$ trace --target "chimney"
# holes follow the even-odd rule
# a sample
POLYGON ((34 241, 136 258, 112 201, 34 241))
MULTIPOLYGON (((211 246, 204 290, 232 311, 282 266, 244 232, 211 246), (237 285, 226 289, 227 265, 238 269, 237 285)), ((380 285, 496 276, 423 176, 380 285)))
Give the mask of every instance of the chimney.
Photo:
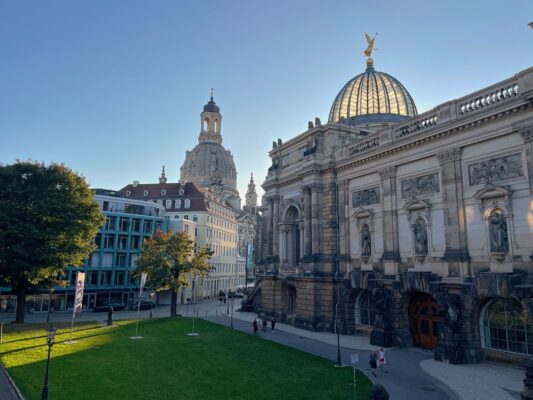
POLYGON ((133 183, 133 187, 137 187, 138 186, 140 182, 138 180, 134 180, 133 183))

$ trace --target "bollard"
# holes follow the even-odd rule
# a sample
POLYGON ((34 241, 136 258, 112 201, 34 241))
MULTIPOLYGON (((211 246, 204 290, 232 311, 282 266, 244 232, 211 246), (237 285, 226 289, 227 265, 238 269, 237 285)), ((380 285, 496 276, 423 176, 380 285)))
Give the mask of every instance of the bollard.
POLYGON ((522 392, 521 393, 521 398, 525 400, 533 400, 533 358, 530 358, 527 363, 525 376, 524 383, 524 388, 522 392))
POLYGON ((109 307, 108 310, 108 314, 107 312, 108 317, 107 322, 107 326, 112 326, 113 323, 112 318, 114 311, 113 307, 109 307))
POLYGON ((369 400, 387 400, 389 399, 389 395, 387 391, 384 386, 380 384, 376 384, 371 391, 369 396, 369 400))

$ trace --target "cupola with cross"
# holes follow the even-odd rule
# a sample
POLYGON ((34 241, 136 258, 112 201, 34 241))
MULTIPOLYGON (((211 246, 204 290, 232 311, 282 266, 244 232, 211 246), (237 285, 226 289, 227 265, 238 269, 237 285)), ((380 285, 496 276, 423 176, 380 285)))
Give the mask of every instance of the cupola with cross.
POLYGON ((220 113, 220 108, 216 104, 213 99, 213 89, 211 89, 210 101, 205 105, 201 114, 201 130, 199 138, 199 143, 206 142, 212 142, 222 144, 221 128, 221 124, 222 116, 220 113))

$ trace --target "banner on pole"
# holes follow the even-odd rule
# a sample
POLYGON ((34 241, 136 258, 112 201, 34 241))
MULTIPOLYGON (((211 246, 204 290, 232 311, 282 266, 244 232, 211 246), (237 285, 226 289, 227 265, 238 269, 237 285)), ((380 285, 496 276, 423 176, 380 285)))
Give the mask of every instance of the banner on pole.
POLYGON ((253 262, 253 249, 254 251, 252 244, 248 244, 247 247, 247 255, 246 266, 247 270, 251 270, 253 262))
POLYGON ((141 273, 140 287, 139 294, 139 302, 143 294, 144 287, 146 283, 147 278, 147 274, 148 273, 145 272, 141 273))
POLYGON ((76 286, 74 306, 73 317, 75 316, 79 316, 80 315, 82 311, 83 297, 85 277, 85 272, 78 271, 77 273, 76 282, 76 286))

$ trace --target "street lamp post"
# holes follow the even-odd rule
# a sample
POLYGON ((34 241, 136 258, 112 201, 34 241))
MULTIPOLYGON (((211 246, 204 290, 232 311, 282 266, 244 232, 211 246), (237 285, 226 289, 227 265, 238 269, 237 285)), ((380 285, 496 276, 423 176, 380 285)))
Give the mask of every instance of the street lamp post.
POLYGON ((48 400, 48 376, 50 357, 51 349, 54 343, 56 329, 53 325, 51 327, 47 329, 47 337, 48 353, 45 374, 45 378, 42 390, 42 393, 41 400, 48 400))
POLYGON ((233 315, 234 299, 235 301, 234 297, 232 297, 230 298, 231 308, 231 316, 230 321, 231 329, 235 328, 234 327, 233 322, 233 315))
POLYGON ((4 318, 4 314, 6 310, 7 304, 7 300, 4 298, 2 298, 0 302, 1 310, 0 309, 1 313, 0 332, 0 343, 3 343, 3 328, 4 318))

